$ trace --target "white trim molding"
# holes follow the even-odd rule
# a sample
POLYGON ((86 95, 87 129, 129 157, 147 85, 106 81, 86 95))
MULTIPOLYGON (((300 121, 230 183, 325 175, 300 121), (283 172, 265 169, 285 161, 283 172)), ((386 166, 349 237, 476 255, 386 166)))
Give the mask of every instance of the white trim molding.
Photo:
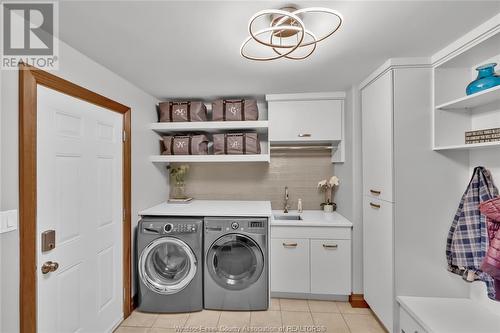
POLYGON ((270 94, 266 95, 266 101, 296 101, 319 100, 342 100, 346 98, 346 93, 342 91, 336 92, 324 92, 306 93, 284 94, 270 94))
POLYGON ((493 17, 445 47, 431 56, 431 61, 434 67, 436 67, 455 57, 496 34, 500 32, 500 13, 493 17))
POLYGON ((375 80, 386 73, 387 71, 398 68, 428 68, 432 67, 431 59, 428 57, 410 57, 408 58, 390 58, 369 75, 367 78, 360 83, 358 89, 361 90, 375 80))

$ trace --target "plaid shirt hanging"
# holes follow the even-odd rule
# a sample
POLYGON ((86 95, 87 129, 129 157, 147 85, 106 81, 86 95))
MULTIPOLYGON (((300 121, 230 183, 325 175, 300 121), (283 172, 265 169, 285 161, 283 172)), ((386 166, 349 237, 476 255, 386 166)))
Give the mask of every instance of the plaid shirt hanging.
POLYGON ((485 216, 480 213, 479 204, 498 196, 498 191, 493 182, 489 171, 482 167, 476 167, 471 180, 462 198, 450 229, 447 240, 446 253, 448 264, 448 270, 463 277, 467 281, 471 282, 475 280, 480 280, 486 283, 489 297, 495 299, 494 281, 488 274, 484 273, 479 269, 485 257, 488 246, 488 230, 485 216))

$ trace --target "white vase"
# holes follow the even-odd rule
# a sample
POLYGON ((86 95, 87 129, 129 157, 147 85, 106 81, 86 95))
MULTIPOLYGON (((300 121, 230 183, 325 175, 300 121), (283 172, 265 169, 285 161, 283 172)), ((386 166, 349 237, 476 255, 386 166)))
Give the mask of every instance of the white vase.
POLYGON ((323 204, 323 208, 324 212, 333 212, 333 205, 331 204, 325 204, 324 206, 323 204))

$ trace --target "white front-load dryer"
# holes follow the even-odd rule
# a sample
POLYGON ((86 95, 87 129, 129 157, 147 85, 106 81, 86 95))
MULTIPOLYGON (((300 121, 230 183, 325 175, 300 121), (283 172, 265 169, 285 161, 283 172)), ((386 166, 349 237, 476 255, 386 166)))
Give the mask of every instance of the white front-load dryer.
POLYGON ((201 311, 203 307, 203 267, 202 246, 203 224, 202 219, 186 218, 143 217, 138 226, 137 235, 137 266, 139 291, 138 296, 138 310, 145 312, 167 313, 201 311))

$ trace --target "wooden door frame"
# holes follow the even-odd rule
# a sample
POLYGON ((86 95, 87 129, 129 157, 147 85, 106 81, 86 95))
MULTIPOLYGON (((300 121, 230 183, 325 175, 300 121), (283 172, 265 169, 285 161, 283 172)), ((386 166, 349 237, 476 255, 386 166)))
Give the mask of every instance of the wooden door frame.
POLYGON ((123 129, 125 134, 123 145, 123 206, 124 210, 123 223, 123 285, 124 289, 123 310, 125 318, 129 316, 132 309, 131 286, 131 109, 128 107, 61 78, 26 64, 20 63, 19 68, 19 220, 20 256, 20 333, 37 333, 37 219, 37 113, 37 84, 123 115, 123 129))

